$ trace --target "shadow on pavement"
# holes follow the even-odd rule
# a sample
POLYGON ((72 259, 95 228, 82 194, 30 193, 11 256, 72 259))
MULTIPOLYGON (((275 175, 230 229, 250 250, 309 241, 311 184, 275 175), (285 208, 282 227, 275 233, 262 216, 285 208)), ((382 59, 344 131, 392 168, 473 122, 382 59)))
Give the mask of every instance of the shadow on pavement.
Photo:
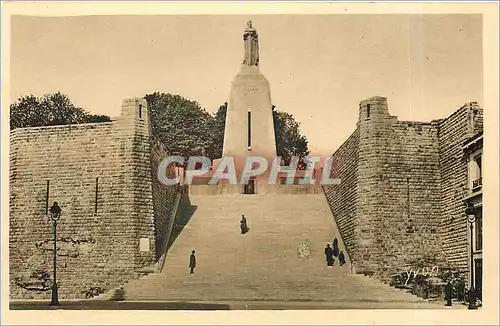
POLYGON ((10 306, 10 310, 229 310, 230 306, 227 304, 197 303, 181 302, 128 302, 106 301, 93 301, 61 302, 59 306, 50 306, 48 301, 46 302, 33 302, 11 303, 10 306))
POLYGON ((193 205, 192 206, 189 196, 188 192, 183 195, 180 210, 180 214, 175 221, 169 243, 167 248, 167 252, 180 234, 184 228, 186 226, 197 209, 197 206, 193 205))

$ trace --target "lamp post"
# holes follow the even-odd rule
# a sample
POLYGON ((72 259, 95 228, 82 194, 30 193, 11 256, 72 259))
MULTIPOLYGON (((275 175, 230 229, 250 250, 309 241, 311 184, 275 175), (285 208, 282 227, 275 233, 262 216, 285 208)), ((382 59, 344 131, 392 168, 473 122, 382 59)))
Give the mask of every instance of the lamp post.
POLYGON ((51 217, 53 224, 53 275, 52 296, 50 306, 59 305, 58 295, 57 276, 56 272, 57 266, 56 261, 57 263, 57 222, 60 217, 61 212, 61 208, 59 207, 57 202, 54 202, 50 209, 51 217))
POLYGON ((469 292, 469 304, 468 309, 477 309, 475 300, 474 277, 474 270, 473 247, 473 233, 474 229, 473 229, 476 218, 476 213, 474 205, 471 203, 469 203, 466 210, 467 219, 469 223, 470 227, 470 276, 471 280, 469 292))

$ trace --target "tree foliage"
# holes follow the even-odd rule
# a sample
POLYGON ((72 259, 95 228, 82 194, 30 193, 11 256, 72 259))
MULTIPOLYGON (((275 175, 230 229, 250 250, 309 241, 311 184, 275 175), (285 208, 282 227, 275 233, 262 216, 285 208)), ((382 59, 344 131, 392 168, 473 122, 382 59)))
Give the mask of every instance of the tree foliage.
MULTIPOLYGON (((227 102, 220 106, 216 114, 211 114, 195 102, 178 95, 156 92, 144 96, 148 104, 152 133, 168 148, 171 155, 179 155, 185 157, 203 155, 213 159, 222 157, 222 153, 227 107, 227 102)), ((23 127, 30 127, 111 121, 109 117, 104 115, 94 115, 87 112, 82 108, 75 106, 66 95, 59 92, 52 94, 48 94, 39 98, 32 95, 23 96, 10 106, 10 121, 11 129, 23 127)), ((277 110, 273 105, 273 117, 278 154, 288 164, 292 156, 304 157, 309 154, 306 137, 300 134, 300 125, 290 113, 277 110)))
POLYGON ((85 120, 85 123, 94 123, 107 122, 111 121, 110 117, 106 115, 92 114, 88 114, 85 120))
POLYGON ((277 151, 278 156, 281 156, 284 161, 284 163, 288 165, 292 156, 297 156, 302 158, 309 155, 308 144, 307 138, 300 133, 300 123, 295 120, 292 114, 282 111, 277 110, 273 104, 273 118, 274 122, 277 151))
POLYGON ((223 147, 223 143, 225 131, 225 123, 226 119, 227 107, 228 103, 226 102, 220 106, 218 110, 214 116, 212 120, 211 131, 212 129, 212 146, 210 149, 211 158, 218 158, 222 157, 223 147))
POLYGON ((211 136, 212 116, 196 102, 177 95, 156 92, 145 96, 147 101, 150 114, 150 120, 153 134, 157 136, 165 145, 168 148, 171 155, 178 155, 186 157, 192 156, 205 155, 210 156, 208 152, 213 148, 213 137, 211 136))
MULTIPOLYGON (((156 92, 145 96, 150 112, 150 119, 153 133, 166 145, 172 155, 180 155, 186 157, 197 155, 204 155, 213 159, 222 157, 222 153, 227 107, 227 102, 220 106, 217 112, 213 115, 206 111, 197 102, 188 100, 182 96, 156 92)), ((300 133, 300 125, 290 113, 277 110, 273 105, 273 116, 277 146, 277 154, 283 158, 287 165, 293 155, 303 157, 309 155, 307 138, 300 133)))
POLYGON ((26 127, 32 127, 71 124, 98 122, 105 122, 110 121, 110 117, 103 115, 94 115, 87 112, 82 108, 75 106, 67 96, 59 92, 52 94, 47 94, 41 97, 36 97, 33 95, 27 95, 20 98, 14 103, 10 105, 10 125, 11 129, 26 127))

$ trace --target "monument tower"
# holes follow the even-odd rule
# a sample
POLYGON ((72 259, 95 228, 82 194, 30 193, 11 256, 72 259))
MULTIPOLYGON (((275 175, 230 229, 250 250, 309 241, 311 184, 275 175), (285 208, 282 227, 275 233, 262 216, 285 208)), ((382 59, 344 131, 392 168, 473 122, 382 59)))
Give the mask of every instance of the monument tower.
POLYGON ((259 69, 259 52, 258 33, 249 20, 243 35, 244 45, 244 58, 239 72, 232 83, 227 110, 223 148, 223 157, 233 157, 238 178, 240 176, 246 157, 253 156, 265 157, 271 165, 276 156, 276 144, 269 83, 259 69))

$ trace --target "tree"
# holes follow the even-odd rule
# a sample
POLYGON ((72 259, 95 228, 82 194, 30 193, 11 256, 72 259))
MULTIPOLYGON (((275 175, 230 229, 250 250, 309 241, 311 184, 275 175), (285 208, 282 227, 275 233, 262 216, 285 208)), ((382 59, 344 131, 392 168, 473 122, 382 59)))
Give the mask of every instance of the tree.
POLYGON ((281 156, 285 164, 289 164, 292 156, 297 156, 301 158, 299 165, 302 165, 302 159, 309 154, 307 138, 300 133, 300 123, 296 121, 292 114, 282 111, 277 110, 274 104, 272 108, 273 112, 273 118, 275 130, 275 134, 278 156, 281 156))
POLYGON ((216 113, 212 118, 210 130, 212 131, 212 145, 210 149, 211 159, 222 157, 224 136, 225 132, 225 123, 226 119, 227 107, 228 103, 226 102, 222 105, 221 105, 216 113))
POLYGON ((94 115, 87 112, 83 109, 74 105, 67 96, 59 92, 52 94, 47 94, 41 97, 36 97, 33 95, 27 95, 20 98, 14 103, 10 105, 10 123, 11 129, 27 127, 47 126, 96 122, 103 122, 110 121, 110 117, 103 115, 94 115))
POLYGON ((111 121, 110 117, 105 115, 100 115, 88 114, 86 118, 86 123, 94 123, 107 122, 111 121))
POLYGON ((201 155, 211 156, 210 150, 214 148, 213 143, 213 136, 211 136, 212 116, 196 102, 177 95, 156 92, 145 96, 149 109, 152 132, 168 149, 171 155, 179 155, 185 157, 201 155))
MULTIPOLYGON (((168 148, 171 155, 179 155, 186 158, 192 156, 203 155, 213 159, 222 157, 226 115, 228 106, 227 102, 220 106, 217 112, 213 115, 208 112, 195 101, 189 100, 179 95, 155 92, 144 96, 148 104, 152 133, 168 148)), ((108 116, 90 114, 83 109, 74 105, 66 95, 58 92, 38 98, 33 95, 28 95, 20 98, 10 106, 10 119, 11 129, 26 127, 44 126, 112 121, 108 116)), ((273 117, 278 154, 288 164, 292 156, 304 157, 309 154, 306 137, 300 134, 299 124, 290 113, 279 111, 273 106, 273 117)))

